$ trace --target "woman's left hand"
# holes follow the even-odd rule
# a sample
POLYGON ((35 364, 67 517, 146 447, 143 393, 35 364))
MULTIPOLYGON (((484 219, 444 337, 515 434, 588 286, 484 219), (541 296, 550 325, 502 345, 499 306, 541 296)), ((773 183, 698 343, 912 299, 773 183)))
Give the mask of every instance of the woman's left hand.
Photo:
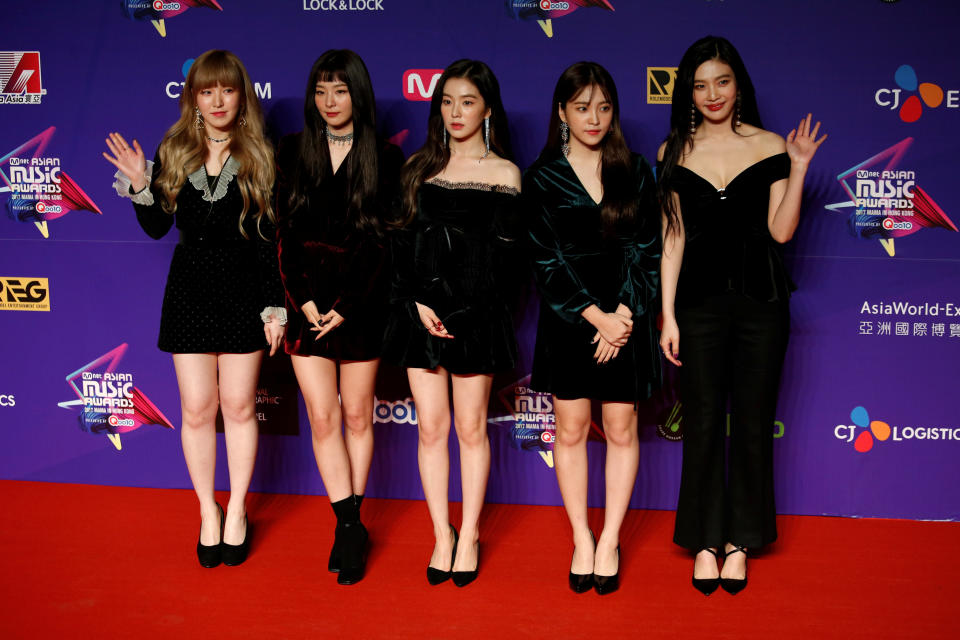
POLYGON ((318 332, 314 340, 319 340, 324 336, 344 322, 344 318, 337 312, 332 309, 320 317, 320 327, 311 327, 311 331, 318 332))
POLYGON ((279 348, 283 340, 285 328, 280 324, 280 320, 272 315, 270 321, 264 324, 264 328, 266 339, 270 346, 269 356, 274 355, 279 348))
POLYGON ((593 357, 594 357, 598 364, 603 364, 617 357, 620 351, 620 347, 614 346, 605 340, 598 332, 592 341, 597 343, 597 348, 593 357))
POLYGON ((816 140, 820 125, 818 120, 811 132, 810 125, 813 115, 809 113, 801 120, 797 128, 790 131, 786 138, 786 151, 792 163, 808 165, 822 142, 828 137, 825 133, 819 140, 816 140))

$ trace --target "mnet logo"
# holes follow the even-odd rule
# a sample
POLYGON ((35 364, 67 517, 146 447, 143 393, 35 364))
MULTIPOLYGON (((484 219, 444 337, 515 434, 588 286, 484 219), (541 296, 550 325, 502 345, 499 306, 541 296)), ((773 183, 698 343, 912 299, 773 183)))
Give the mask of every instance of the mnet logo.
POLYGON ((50 311, 49 285, 47 278, 5 277, 0 277, 0 310, 43 311, 50 311))
POLYGON ((15 407, 15 399, 14 395, 0 395, 0 407, 15 407))
POLYGON ((47 93, 42 87, 41 80, 40 55, 38 51, 22 51, 16 52, 0 51, 0 104, 41 104, 41 97, 47 93))
POLYGON ((412 101, 430 101, 438 81, 443 72, 443 69, 410 69, 405 72, 402 79, 403 85, 402 93, 405 99, 412 101))
MULTIPOLYGON (((180 99, 188 72, 195 59, 191 58, 184 61, 181 67, 181 71, 184 81, 171 81, 165 84, 165 93, 168 98, 175 99, 180 99)), ((272 99, 272 87, 270 82, 265 83, 255 82, 254 87, 255 93, 258 99, 263 100, 268 100, 272 99)))
POLYGON ((673 91, 677 72, 677 67, 647 67, 647 104, 671 104, 673 91))

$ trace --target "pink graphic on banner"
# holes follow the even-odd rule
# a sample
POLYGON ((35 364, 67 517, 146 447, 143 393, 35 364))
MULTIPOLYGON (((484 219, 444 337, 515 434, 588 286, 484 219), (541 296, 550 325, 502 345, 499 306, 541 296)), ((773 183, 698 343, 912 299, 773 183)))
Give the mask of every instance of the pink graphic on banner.
POLYGON ((162 37, 166 37, 165 19, 176 17, 192 8, 208 8, 220 11, 224 11, 218 0, 182 0, 176 1, 154 0, 123 0, 122 9, 127 18, 138 21, 150 21, 162 37))
POLYGON ((614 11, 612 4, 606 0, 571 0, 567 1, 535 0, 506 0, 506 8, 508 15, 517 20, 524 21, 536 20, 549 39, 553 37, 552 19, 564 17, 581 8, 599 8, 609 11, 614 11))
POLYGON ((78 420, 81 430, 91 433, 106 435, 117 449, 121 449, 120 434, 132 432, 144 425, 157 425, 172 429, 173 425, 160 410, 141 390, 134 386, 132 374, 116 370, 128 348, 128 344, 124 343, 66 376, 66 381, 79 399, 58 403, 63 408, 82 407, 78 420))

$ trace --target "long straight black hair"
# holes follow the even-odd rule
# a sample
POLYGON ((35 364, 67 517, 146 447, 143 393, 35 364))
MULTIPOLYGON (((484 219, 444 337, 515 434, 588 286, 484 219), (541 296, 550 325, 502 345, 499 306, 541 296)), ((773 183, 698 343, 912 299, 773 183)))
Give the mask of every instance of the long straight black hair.
POLYGON ((304 129, 300 141, 299 157, 289 198, 290 209, 294 210, 305 205, 309 191, 331 175, 332 170, 325 123, 315 103, 316 86, 318 82, 343 82, 349 90, 352 106, 353 141, 351 150, 340 170, 346 170, 347 188, 347 218, 357 230, 381 235, 383 214, 378 208, 376 199, 378 182, 378 154, 376 132, 375 99, 368 71, 360 56, 349 49, 327 50, 314 62, 308 78, 304 106, 304 129))
MULTIPOLYGON (((733 71, 737 88, 741 122, 762 128, 754 87, 741 57, 732 44, 723 37, 707 36, 691 44, 681 59, 674 85, 671 109, 670 130, 665 142, 664 155, 659 175, 658 186, 660 199, 667 219, 667 230, 678 228, 679 222, 677 209, 673 200, 673 190, 670 186, 674 171, 685 153, 690 153, 694 144, 690 128, 692 111, 694 115, 694 126, 702 123, 702 114, 693 106, 693 87, 695 73, 701 64, 713 60, 726 63, 733 71)), ((731 118, 731 129, 738 134, 735 118, 731 118)))
POLYGON ((499 83, 490 68, 483 61, 460 59, 450 64, 438 80, 432 96, 427 131, 427 138, 423 146, 410 157, 401 172, 401 192, 403 200, 403 213, 400 224, 407 224, 415 218, 417 192, 423 181, 441 172, 450 159, 450 148, 443 142, 444 125, 441 110, 444 88, 447 81, 456 78, 466 79, 476 86, 485 104, 490 110, 490 149, 502 158, 513 160, 507 118, 501 97, 499 83))
POLYGON ((637 214, 637 183, 630 150, 624 137, 620 120, 620 109, 617 90, 613 78, 605 68, 598 63, 581 61, 567 68, 558 79, 552 99, 547 139, 538 161, 549 161, 561 155, 560 122, 559 110, 584 91, 599 90, 612 106, 612 118, 609 131, 600 144, 601 152, 601 180, 603 191, 601 214, 605 233, 610 233, 622 224, 634 221, 637 214))

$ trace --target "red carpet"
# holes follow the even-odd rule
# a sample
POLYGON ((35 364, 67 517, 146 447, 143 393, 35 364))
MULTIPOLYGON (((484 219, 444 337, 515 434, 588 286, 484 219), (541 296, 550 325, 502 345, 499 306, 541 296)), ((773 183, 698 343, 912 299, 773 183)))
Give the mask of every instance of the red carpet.
MULTIPOLYGON (((362 512, 374 542, 366 578, 356 586, 340 587, 325 569, 335 520, 325 497, 253 494, 248 504, 255 535, 250 559, 240 567, 200 568, 194 554, 199 518, 193 492, 3 481, 0 521, 0 638, 334 638, 513 638, 520 637, 661 638, 957 638, 956 602, 960 596, 959 523, 781 516, 779 542, 749 563, 749 587, 735 598, 721 591, 705 598, 690 586, 691 559, 671 542, 673 512, 630 511, 622 533, 622 588, 612 596, 575 595, 565 586, 571 550, 565 516, 560 508, 488 505, 482 522, 481 569, 478 581, 461 590, 448 583, 430 588, 423 574, 432 549, 431 528, 423 502, 367 499, 362 512)), ((598 532, 601 512, 592 512, 592 523, 598 532)))

